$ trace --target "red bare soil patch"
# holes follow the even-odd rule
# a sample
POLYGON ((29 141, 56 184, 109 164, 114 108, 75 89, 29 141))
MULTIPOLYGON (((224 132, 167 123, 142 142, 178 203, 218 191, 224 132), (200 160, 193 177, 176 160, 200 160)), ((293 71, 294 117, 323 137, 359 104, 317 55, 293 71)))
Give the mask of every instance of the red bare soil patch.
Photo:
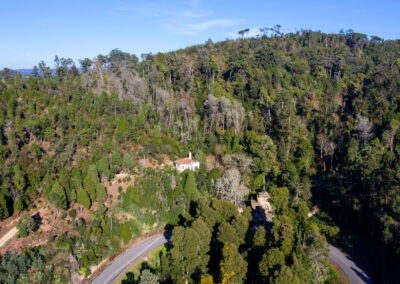
MULTIPOLYGON (((0 249, 0 255, 4 255, 7 251, 15 251, 18 253, 22 252, 26 248, 30 248, 41 245, 46 244, 50 237, 52 237, 73 230, 72 226, 67 224, 67 218, 64 220, 60 218, 62 214, 66 213, 66 211, 60 211, 58 212, 54 209, 47 207, 43 207, 38 210, 29 213, 34 214, 39 214, 41 221, 38 230, 32 233, 28 236, 24 238, 15 238, 11 239, 7 245, 0 249)), ((16 218, 13 223, 13 227, 15 224, 19 218, 16 218)))
POLYGON ((108 199, 105 203, 109 206, 113 204, 118 200, 119 192, 119 187, 122 187, 122 192, 124 192, 128 186, 132 186, 134 185, 135 177, 134 175, 131 175, 125 172, 120 172, 122 173, 117 174, 111 182, 111 186, 108 181, 103 181, 103 183, 106 187, 107 191, 108 199), (131 181, 125 181, 124 183, 123 179, 127 178, 130 177, 131 181))

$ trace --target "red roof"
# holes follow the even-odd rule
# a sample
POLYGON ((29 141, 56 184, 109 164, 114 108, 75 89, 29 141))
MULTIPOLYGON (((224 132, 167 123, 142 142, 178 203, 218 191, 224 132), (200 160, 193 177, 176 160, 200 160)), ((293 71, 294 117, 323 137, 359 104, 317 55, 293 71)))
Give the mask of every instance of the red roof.
POLYGON ((175 161, 175 163, 180 164, 192 164, 190 163, 195 162, 189 158, 185 158, 175 161))

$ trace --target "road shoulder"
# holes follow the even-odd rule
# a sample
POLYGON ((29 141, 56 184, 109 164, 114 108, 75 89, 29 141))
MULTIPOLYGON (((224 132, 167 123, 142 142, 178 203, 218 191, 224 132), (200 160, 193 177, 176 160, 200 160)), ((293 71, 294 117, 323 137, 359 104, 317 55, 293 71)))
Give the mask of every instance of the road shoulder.
POLYGON ((92 281, 104 271, 117 257, 121 255, 127 250, 148 240, 156 236, 164 234, 165 230, 166 229, 162 228, 161 229, 149 232, 148 232, 144 234, 138 238, 133 239, 131 242, 120 251, 116 254, 102 261, 102 263, 97 267, 96 268, 89 277, 84 280, 84 283, 89 283, 92 281))

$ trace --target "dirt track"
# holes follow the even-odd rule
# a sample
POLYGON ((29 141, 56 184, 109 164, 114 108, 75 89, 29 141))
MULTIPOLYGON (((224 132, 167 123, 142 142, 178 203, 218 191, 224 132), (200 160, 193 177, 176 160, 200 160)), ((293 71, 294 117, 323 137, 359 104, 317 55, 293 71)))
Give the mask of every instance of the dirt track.
POLYGON ((3 246, 18 233, 18 229, 15 227, 13 227, 10 231, 5 234, 0 240, 0 249, 3 246))

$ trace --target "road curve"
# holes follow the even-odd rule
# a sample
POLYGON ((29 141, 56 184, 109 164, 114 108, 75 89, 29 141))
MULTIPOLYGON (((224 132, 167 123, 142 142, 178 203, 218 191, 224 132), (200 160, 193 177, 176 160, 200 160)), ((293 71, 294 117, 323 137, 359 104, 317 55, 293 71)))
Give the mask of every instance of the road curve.
POLYGON ((372 278, 369 278, 365 271, 361 269, 355 261, 349 256, 345 254, 335 247, 329 244, 329 258, 334 262, 341 268, 348 278, 351 284, 373 284, 372 278))
POLYGON ((142 257, 146 255, 156 248, 162 246, 168 241, 165 235, 158 235, 127 250, 121 255, 116 258, 104 271, 91 282, 93 284, 111 284, 127 269, 135 262, 142 257))
MULTIPOLYGON (((113 261, 104 271, 91 282, 93 284, 111 284, 135 262, 143 256, 145 256, 153 250, 169 241, 165 235, 158 235, 127 250, 113 261)), ((351 284, 373 284, 372 279, 367 275, 365 271, 360 268, 351 257, 345 254, 335 247, 329 244, 329 258, 337 264, 341 268, 348 278, 351 284)))

